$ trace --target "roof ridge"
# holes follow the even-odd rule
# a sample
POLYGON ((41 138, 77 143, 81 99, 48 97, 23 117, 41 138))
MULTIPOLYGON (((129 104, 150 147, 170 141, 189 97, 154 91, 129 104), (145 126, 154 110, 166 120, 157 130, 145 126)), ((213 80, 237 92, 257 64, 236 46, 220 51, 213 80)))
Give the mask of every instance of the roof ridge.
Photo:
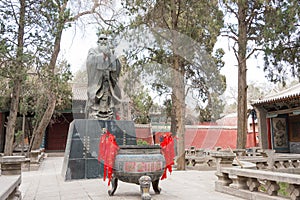
POLYGON ((253 105, 266 102, 271 101, 282 99, 290 97, 295 97, 300 95, 300 83, 299 83, 295 85, 283 90, 271 95, 268 95, 263 98, 259 100, 254 101, 252 104, 253 105))

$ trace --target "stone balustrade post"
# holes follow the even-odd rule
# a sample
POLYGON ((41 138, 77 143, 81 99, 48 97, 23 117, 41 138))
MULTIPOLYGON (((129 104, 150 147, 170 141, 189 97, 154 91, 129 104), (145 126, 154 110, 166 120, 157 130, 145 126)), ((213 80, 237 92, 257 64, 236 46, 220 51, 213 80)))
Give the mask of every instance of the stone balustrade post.
POLYGON ((256 178, 249 178, 246 183, 247 183, 247 185, 249 189, 251 192, 255 192, 258 191, 258 186, 259 188, 260 184, 256 178))
POLYGON ((287 191, 289 195, 292 200, 296 200, 300 199, 300 185, 290 184, 289 183, 289 188, 288 186, 287 191))
POLYGON ((247 182, 247 177, 238 176, 233 174, 230 174, 229 177, 232 181, 233 182, 229 185, 231 188, 240 189, 248 189, 247 182))
POLYGON ((4 175, 20 175, 21 173, 21 167, 23 162, 25 162, 25 156, 3 156, 1 160, 1 174, 4 175))
POLYGON ((220 173, 222 169, 222 168, 227 167, 232 167, 232 165, 233 161, 236 156, 235 154, 230 152, 224 151, 219 151, 215 152, 212 152, 211 155, 213 157, 216 159, 217 171, 217 173, 220 173))
POLYGON ((275 168, 275 158, 276 156, 275 151, 269 150, 270 151, 265 150, 264 152, 266 157, 267 157, 267 169, 268 169, 270 170, 275 168))
POLYGON ((265 186, 266 192, 268 195, 272 196, 276 196, 278 195, 278 191, 280 188, 277 182, 273 181, 270 181, 268 180, 265 186))
POLYGON ((33 150, 29 152, 30 162, 34 164, 39 163, 39 156, 40 150, 33 150))
POLYGON ((216 166, 217 168, 216 175, 218 178, 217 184, 224 185, 222 186, 227 186, 232 183, 232 180, 227 176, 229 175, 221 170, 227 167, 232 167, 232 165, 233 161, 236 156, 235 154, 230 152, 224 151, 215 151, 217 152, 212 152, 211 155, 216 161, 216 166))

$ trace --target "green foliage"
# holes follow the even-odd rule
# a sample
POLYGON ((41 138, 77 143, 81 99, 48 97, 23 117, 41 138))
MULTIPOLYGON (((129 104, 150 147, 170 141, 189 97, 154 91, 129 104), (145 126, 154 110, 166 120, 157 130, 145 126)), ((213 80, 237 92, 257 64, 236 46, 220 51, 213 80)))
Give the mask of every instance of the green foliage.
POLYGON ((198 105, 195 110, 199 112, 199 116, 198 118, 200 122, 214 122, 219 119, 220 119, 220 114, 223 113, 224 107, 225 106, 224 102, 220 99, 218 94, 214 93, 215 94, 210 94, 207 105, 204 106, 198 105))
MULTIPOLYGON (((286 81, 290 75, 300 78, 299 51, 300 31, 299 27, 300 19, 300 2, 297 0, 286 0, 282 1, 280 0, 270 1, 264 0, 260 1, 254 0, 248 0, 246 6, 245 14, 246 12, 247 38, 245 38, 248 42, 247 51, 247 58, 253 54, 257 57, 259 53, 262 53, 264 59, 263 68, 266 74, 266 76, 272 83, 280 82, 285 86, 286 81)), ((230 18, 230 16, 236 18, 236 20, 230 20, 230 22, 226 24, 225 35, 237 42, 242 40, 238 40, 237 20, 238 14, 238 1, 232 0, 222 0, 226 12, 230 18)), ((233 47, 236 52, 238 51, 233 47)))
POLYGON ((15 139, 14 143, 18 145, 22 140, 22 136, 23 132, 19 130, 16 132, 15 131, 15 136, 14 134, 15 139))
POLYGON ((2 77, 0 75, 0 110, 5 111, 9 110, 10 100, 11 87, 9 86, 10 84, 10 80, 8 78, 2 77))
MULTIPOLYGON (((289 184, 287 183, 282 182, 278 182, 278 184, 280 188, 278 191, 278 195, 281 196, 285 197, 289 197, 289 192, 288 194, 287 190, 289 186, 289 184)), ((264 185, 260 185, 258 190, 265 193, 266 191, 266 187, 265 189, 264 185)))
POLYGON ((141 90, 134 94, 130 97, 132 101, 132 111, 131 111, 133 118, 134 122, 140 124, 146 124, 150 123, 150 110, 153 104, 153 101, 151 97, 148 92, 149 91, 141 90))
POLYGON ((56 72, 52 77, 46 76, 47 71, 43 73, 42 70, 39 75, 35 74, 28 75, 22 86, 20 106, 19 112, 21 113, 33 115, 35 119, 35 122, 39 122, 44 113, 46 109, 48 100, 47 91, 51 90, 55 93, 57 101, 56 106, 56 110, 60 111, 64 110, 71 109, 72 103, 71 101, 72 97, 72 92, 71 87, 69 83, 72 77, 70 70, 70 66, 65 62, 67 61, 63 61, 57 65, 56 72), (54 85, 57 87, 49 87, 49 84, 45 84, 45 82, 53 81, 52 85, 54 85))
POLYGON ((270 92, 264 84, 264 86, 260 86, 253 83, 248 85, 247 94, 247 98, 248 96, 247 101, 250 105, 252 101, 257 100, 264 97, 266 95, 270 92))
POLYGON ((299 49, 300 45, 300 2, 297 0, 293 0, 279 1, 280 0, 268 4, 265 9, 265 25, 263 28, 262 40, 256 42, 263 47, 264 53, 264 59, 265 63, 264 67, 264 71, 266 71, 268 79, 273 82, 281 82, 284 86, 289 75, 292 75, 293 77, 297 77, 300 82, 300 66, 299 61, 300 53, 299 49))
POLYGON ((289 186, 289 184, 284 182, 280 182, 278 183, 280 188, 278 192, 279 195, 282 196, 286 197, 290 197, 290 196, 287 190, 289 186))
POLYGON ((54 76, 55 80, 55 95, 57 99, 56 106, 56 110, 60 111, 65 110, 70 110, 72 106, 72 89, 69 83, 73 76, 70 69, 70 65, 65 61, 61 61, 63 62, 59 62, 57 68, 56 67, 56 72, 54 76))
POLYGON ((234 0, 223 0, 224 10, 227 15, 228 21, 225 27, 224 35, 228 37, 234 41, 233 49, 238 63, 238 105, 238 127, 237 148, 245 148, 246 142, 246 127, 247 119, 246 115, 247 105, 247 81, 246 77, 247 71, 247 59, 253 55, 258 56, 259 51, 262 52, 265 60, 264 71, 266 71, 267 77, 273 82, 281 81, 284 85, 288 68, 290 68, 294 76, 298 73, 299 69, 297 58, 290 60, 291 57, 287 54, 288 60, 283 56, 286 52, 281 47, 283 43, 287 45, 297 52, 299 48, 293 42, 299 40, 299 32, 297 31, 299 26, 299 0, 273 0, 275 1, 263 0, 259 1, 255 0, 240 1, 234 0), (290 66, 287 65, 289 62, 290 66))
POLYGON ((174 73, 178 76, 182 76, 174 67, 174 58, 179 58, 179 65, 184 71, 185 89, 193 91, 194 97, 206 102, 210 93, 221 94, 225 91, 226 85, 225 76, 222 76, 219 71, 224 65, 222 58, 225 52, 220 49, 213 53, 213 48, 221 29, 223 25, 223 14, 218 8, 218 3, 215 1, 206 1, 186 0, 175 3, 175 7, 172 6, 175 1, 128 1, 123 0, 123 6, 132 20, 128 26, 129 31, 122 36, 129 41, 130 47, 126 52, 126 59, 130 66, 129 70, 134 74, 130 80, 133 81, 137 78, 142 77, 158 95, 164 95, 169 94, 175 90, 174 85, 174 73))
POLYGON ((142 139, 138 139, 137 141, 137 145, 142 145, 140 146, 144 145, 148 145, 150 144, 146 141, 142 139))
POLYGON ((1 81, 1 97, 2 105, 5 105, 7 101, 5 97, 10 96, 12 89, 16 85, 12 84, 14 80, 19 79, 22 86, 20 108, 20 113, 40 113, 35 109, 40 109, 44 110, 47 105, 47 101, 46 90, 54 91, 59 99, 57 107, 60 108, 69 104, 67 107, 70 107, 70 102, 66 102, 69 98, 62 97, 62 95, 70 96, 70 90, 67 83, 71 75, 69 67, 66 63, 57 66, 57 73, 53 74, 49 67, 49 63, 53 50, 55 37, 60 28, 57 24, 60 20, 65 21, 69 19, 69 11, 65 10, 64 19, 59 19, 60 5, 64 1, 54 1, 50 0, 44 1, 33 1, 25 0, 24 36, 21 35, 17 20, 20 16, 19 11, 19 2, 10 0, 5 0, 0 2, 0 25, 2 34, 0 38, 0 78, 7 81, 1 81), (21 53, 18 49, 21 42, 23 43, 21 53), (24 41, 20 40, 22 36, 24 41))
POLYGON ((12 152, 12 145, 14 134, 17 113, 28 114, 33 114, 34 118, 33 123, 36 129, 42 123, 39 133, 35 138, 39 139, 48 124, 47 119, 52 117, 52 112, 49 108, 47 118, 43 118, 49 105, 56 103, 58 108, 67 105, 70 107, 70 100, 63 96, 70 96, 70 88, 67 88, 66 83, 70 78, 71 73, 66 67, 62 68, 57 64, 57 59, 60 48, 59 43, 60 43, 62 31, 67 23, 70 13, 66 7, 67 0, 56 1, 52 0, 41 1, 43 0, 34 1, 28 0, 13 1, 15 0, 4 0, 0 2, 0 25, 1 29, 0 46, 0 77, 7 80, 7 86, 2 93, 10 98, 10 109, 6 135, 5 154, 10 155, 12 152), (42 118, 46 122, 40 123, 42 118), (51 104, 50 99, 55 103, 51 104), (52 94, 51 98, 49 93, 52 94))

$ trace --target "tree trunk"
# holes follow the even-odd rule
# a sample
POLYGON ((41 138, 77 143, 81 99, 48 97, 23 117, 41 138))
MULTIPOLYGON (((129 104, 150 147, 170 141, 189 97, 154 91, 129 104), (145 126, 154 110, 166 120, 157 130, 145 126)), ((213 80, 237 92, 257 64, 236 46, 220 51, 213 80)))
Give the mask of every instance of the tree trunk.
MULTIPOLYGON (((51 80, 48 80, 49 82, 50 87, 48 89, 48 104, 43 116, 36 129, 34 130, 33 135, 33 140, 31 150, 34 150, 39 149, 42 143, 43 137, 47 127, 48 126, 50 122, 55 109, 56 103, 56 94, 54 93, 55 89, 53 88, 56 88, 55 81, 51 80)), ((66 19, 64 18, 65 12, 63 8, 64 7, 66 6, 67 0, 60 10, 59 15, 59 19, 56 26, 57 32, 55 36, 54 46, 53 50, 49 64, 49 77, 54 77, 55 73, 55 68, 59 52, 60 52, 60 46, 62 34, 64 27, 65 22, 66 19)))
POLYGON ((23 72, 22 63, 22 59, 24 43, 24 39, 25 17, 25 0, 20 0, 20 12, 19 19, 18 36, 18 40, 16 56, 16 62, 13 64, 17 66, 13 66, 16 70, 16 74, 12 75, 15 76, 14 80, 10 109, 8 120, 4 152, 5 155, 12 155, 13 151, 13 145, 15 129, 16 122, 19 104, 19 100, 20 96, 22 81, 22 70, 23 72))
POLYGON ((246 18, 247 6, 248 2, 245 0, 239 0, 238 3, 238 13, 239 17, 238 24, 238 33, 239 37, 238 38, 238 97, 237 116, 238 120, 237 133, 237 148, 242 149, 246 148, 247 130, 247 82, 246 78, 247 72, 246 59, 247 37, 247 25, 246 18))
POLYGON ((178 139, 177 146, 177 169, 180 170, 185 170, 185 94, 184 75, 184 71, 183 67, 179 65, 179 56, 175 55, 174 56, 174 62, 173 68, 174 66, 173 74, 173 81, 174 79, 172 90, 172 104, 175 112, 174 113, 175 124, 173 124, 174 128, 172 129, 176 130, 176 134, 178 139))
POLYGON ((48 96, 49 100, 48 101, 48 105, 46 110, 38 126, 33 132, 33 141, 31 150, 38 150, 40 147, 42 143, 44 134, 46 129, 50 122, 56 105, 56 95, 51 92, 49 92, 48 96))
MULTIPOLYGON (((178 135, 175 133, 177 133, 176 122, 176 109, 174 105, 174 103, 173 104, 172 102, 171 114, 170 119, 171 117, 171 123, 170 130, 173 136, 174 136, 178 135)), ((173 103, 174 102, 175 100, 174 94, 175 95, 172 91, 171 97, 173 103)), ((167 124, 167 121, 166 122, 167 124)))
POLYGON ((184 86, 182 83, 183 77, 179 78, 181 80, 176 81, 177 83, 175 84, 180 84, 178 88, 173 88, 174 94, 175 98, 173 99, 174 103, 174 107, 176 110, 175 114, 176 128, 178 141, 177 144, 177 150, 178 154, 177 159, 177 169, 180 170, 185 170, 185 101, 184 90, 184 86))
POLYGON ((172 127, 176 133, 178 139, 177 146, 177 170, 185 170, 185 92, 184 77, 185 73, 184 66, 181 66, 180 57, 175 53, 178 49, 178 39, 179 41, 178 35, 172 31, 178 31, 179 16, 180 8, 180 2, 176 0, 171 0, 171 11, 172 35, 173 67, 172 65, 173 71, 172 78, 173 82, 172 91, 172 104, 175 112, 173 112, 175 115, 175 127, 172 127))
POLYGON ((12 94, 11 102, 8 120, 7 127, 5 142, 4 155, 8 155, 8 156, 12 155, 13 151, 13 147, 15 128, 18 110, 19 103, 19 99, 21 87, 21 81, 18 79, 17 78, 14 82, 12 94))

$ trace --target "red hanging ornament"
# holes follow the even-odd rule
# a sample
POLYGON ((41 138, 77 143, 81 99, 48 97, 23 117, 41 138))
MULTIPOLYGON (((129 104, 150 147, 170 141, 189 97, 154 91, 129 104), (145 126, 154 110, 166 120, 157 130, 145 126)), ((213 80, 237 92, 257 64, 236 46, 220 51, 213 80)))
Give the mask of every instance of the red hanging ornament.
POLYGON ((163 140, 160 144, 161 147, 161 151, 165 158, 166 164, 166 168, 165 166, 164 172, 161 178, 161 180, 167 178, 167 169, 171 175, 172 169, 172 165, 174 165, 174 159, 175 155, 174 146, 174 141, 172 136, 169 132, 165 134, 163 140))
POLYGON ((99 147, 98 160, 99 162, 103 161, 104 164, 103 179, 105 182, 107 176, 108 179, 108 185, 110 185, 111 180, 112 176, 115 158, 119 149, 119 147, 117 143, 116 144, 115 136, 111 134, 108 130, 104 130, 105 133, 101 135, 100 140, 99 147))

